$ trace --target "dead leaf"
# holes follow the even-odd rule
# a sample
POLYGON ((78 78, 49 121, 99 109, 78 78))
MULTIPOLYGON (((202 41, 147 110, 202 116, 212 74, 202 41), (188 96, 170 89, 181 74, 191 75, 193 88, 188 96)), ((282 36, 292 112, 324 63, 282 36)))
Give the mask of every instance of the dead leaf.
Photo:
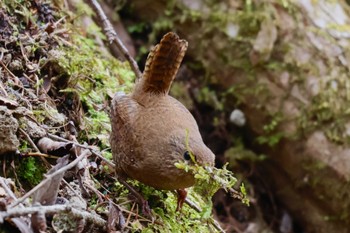
MULTIPOLYGON (((42 187, 33 194, 33 203, 39 203, 43 205, 50 205, 54 204, 57 198, 58 191, 60 183, 64 175, 64 173, 63 173, 54 177, 42 187)), ((69 155, 67 155, 57 160, 57 164, 47 172, 47 174, 51 174, 58 170, 59 169, 67 165, 69 161, 69 155)))
POLYGON ((54 141, 49 138, 45 137, 44 137, 40 139, 37 144, 40 150, 44 153, 56 156, 63 156, 69 154, 69 152, 73 146, 73 143, 60 142, 54 141))

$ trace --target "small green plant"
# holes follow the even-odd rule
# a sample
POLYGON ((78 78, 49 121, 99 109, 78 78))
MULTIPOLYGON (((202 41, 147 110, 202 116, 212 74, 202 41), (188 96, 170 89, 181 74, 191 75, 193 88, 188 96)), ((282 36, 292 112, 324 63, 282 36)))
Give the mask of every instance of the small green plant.
POLYGON ((195 176, 196 184, 193 189, 202 196, 206 204, 203 209, 202 216, 204 218, 208 218, 211 216, 212 204, 211 199, 214 194, 222 187, 226 192, 230 192, 234 197, 241 199, 243 203, 249 205, 249 201, 246 195, 246 191, 244 186, 241 186, 241 193, 239 193, 232 188, 236 184, 237 180, 231 171, 227 169, 228 162, 221 169, 214 167, 202 166, 198 164, 195 158, 190 149, 189 144, 189 132, 186 128, 186 133, 185 144, 187 149, 190 153, 192 164, 181 161, 175 164, 176 167, 191 173, 195 176))
POLYGON ((211 206, 211 199, 214 194, 218 191, 218 189, 222 188, 226 191, 232 193, 236 197, 242 200, 243 203, 248 204, 250 203, 247 197, 245 187, 241 185, 241 193, 236 192, 238 191, 233 190, 233 186, 236 184, 237 180, 234 176, 232 172, 227 169, 227 163, 221 169, 213 167, 204 167, 197 164, 191 165, 184 162, 179 162, 174 165, 178 168, 184 170, 187 172, 191 172, 194 176, 196 180, 196 185, 194 186, 194 190, 199 193, 207 200, 209 205, 211 206))

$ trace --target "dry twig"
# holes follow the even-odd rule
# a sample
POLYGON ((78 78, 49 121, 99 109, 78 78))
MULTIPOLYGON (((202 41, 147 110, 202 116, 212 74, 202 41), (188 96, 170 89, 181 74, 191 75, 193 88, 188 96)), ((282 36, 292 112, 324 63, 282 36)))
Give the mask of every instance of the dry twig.
POLYGON ((18 77, 11 72, 4 63, 0 60, 0 64, 8 73, 11 77, 18 81, 18 77))
MULTIPOLYGON (((40 153, 40 151, 36 145, 31 138, 23 129, 19 128, 19 131, 25 136, 27 140, 30 144, 36 151, 36 152, 40 153)), ((40 158, 44 163, 45 165, 49 167, 51 166, 48 162, 44 157, 40 156, 40 158)))
POLYGON ((52 139, 64 142, 72 143, 76 146, 86 149, 90 150, 92 154, 98 157, 105 162, 110 166, 114 168, 115 167, 114 163, 103 157, 100 153, 95 150, 90 146, 83 145, 78 143, 74 141, 68 140, 64 138, 51 134, 48 134, 48 137, 52 139))
POLYGON ((19 128, 19 131, 25 136, 27 140, 30 144, 35 150, 35 151, 40 153, 40 150, 39 149, 36 145, 31 138, 23 129, 19 128))
POLYGON ((118 35, 111 24, 97 0, 87 0, 88 3, 93 9, 96 12, 99 19, 103 25, 103 28, 110 43, 114 42, 116 45, 118 49, 123 55, 124 57, 129 63, 136 76, 137 79, 141 79, 142 75, 135 60, 132 58, 127 49, 123 43, 119 38, 118 35))
POLYGON ((27 153, 22 155, 25 156, 40 157, 50 158, 57 159, 61 157, 51 155, 38 152, 29 152, 27 153))
POLYGON ((75 208, 70 205, 53 205, 49 206, 35 206, 23 208, 10 208, 6 211, 0 211, 0 224, 3 223, 4 219, 6 218, 10 218, 23 216, 40 212, 47 214, 54 214, 60 212, 68 212, 77 217, 86 219, 101 227, 105 227, 107 223, 106 221, 99 216, 95 214, 93 214, 83 210, 79 210, 75 208))

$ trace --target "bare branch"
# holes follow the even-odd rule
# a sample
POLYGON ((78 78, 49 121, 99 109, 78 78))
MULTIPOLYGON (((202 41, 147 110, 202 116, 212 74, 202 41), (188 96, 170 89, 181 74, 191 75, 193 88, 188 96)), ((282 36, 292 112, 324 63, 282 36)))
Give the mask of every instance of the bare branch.
POLYGON ((39 148, 38 148, 31 138, 23 129, 19 128, 19 131, 25 136, 27 140, 30 144, 36 151, 36 152, 40 152, 39 148))
POLYGON ((116 45, 118 49, 123 55, 124 57, 129 63, 136 76, 137 79, 141 79, 142 75, 135 60, 132 58, 127 49, 119 38, 118 35, 111 24, 97 0, 86 0, 88 3, 93 9, 96 12, 99 19, 103 25, 103 28, 110 43, 114 42, 116 45))
POLYGON ((107 223, 107 222, 97 215, 88 212, 83 210, 79 210, 75 208, 70 205, 52 205, 50 206, 35 206, 23 208, 10 208, 6 211, 0 211, 0 224, 3 223, 4 219, 6 218, 10 218, 23 216, 40 212, 47 214, 54 214, 60 212, 68 212, 74 216, 86 219, 101 227, 105 227, 107 223))

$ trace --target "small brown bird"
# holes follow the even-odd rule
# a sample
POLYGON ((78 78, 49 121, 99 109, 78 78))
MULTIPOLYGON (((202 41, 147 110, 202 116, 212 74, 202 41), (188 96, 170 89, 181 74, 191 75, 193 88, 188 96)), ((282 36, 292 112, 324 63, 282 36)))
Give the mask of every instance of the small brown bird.
POLYGON ((143 76, 136 84, 132 93, 128 95, 117 93, 112 101, 111 119, 112 129, 110 140, 113 155, 116 165, 116 171, 119 179, 132 178, 157 189, 168 190, 178 190, 179 197, 178 208, 182 206, 184 199, 184 188, 194 185, 194 176, 190 173, 176 167, 175 163, 182 161, 193 164, 190 153, 194 154, 195 162, 204 166, 213 166, 215 157, 211 150, 205 145, 199 132, 198 125, 189 111, 179 101, 168 95, 169 90, 178 70, 187 49, 188 42, 180 39, 175 33, 169 32, 162 39, 151 51, 148 56, 143 76))

